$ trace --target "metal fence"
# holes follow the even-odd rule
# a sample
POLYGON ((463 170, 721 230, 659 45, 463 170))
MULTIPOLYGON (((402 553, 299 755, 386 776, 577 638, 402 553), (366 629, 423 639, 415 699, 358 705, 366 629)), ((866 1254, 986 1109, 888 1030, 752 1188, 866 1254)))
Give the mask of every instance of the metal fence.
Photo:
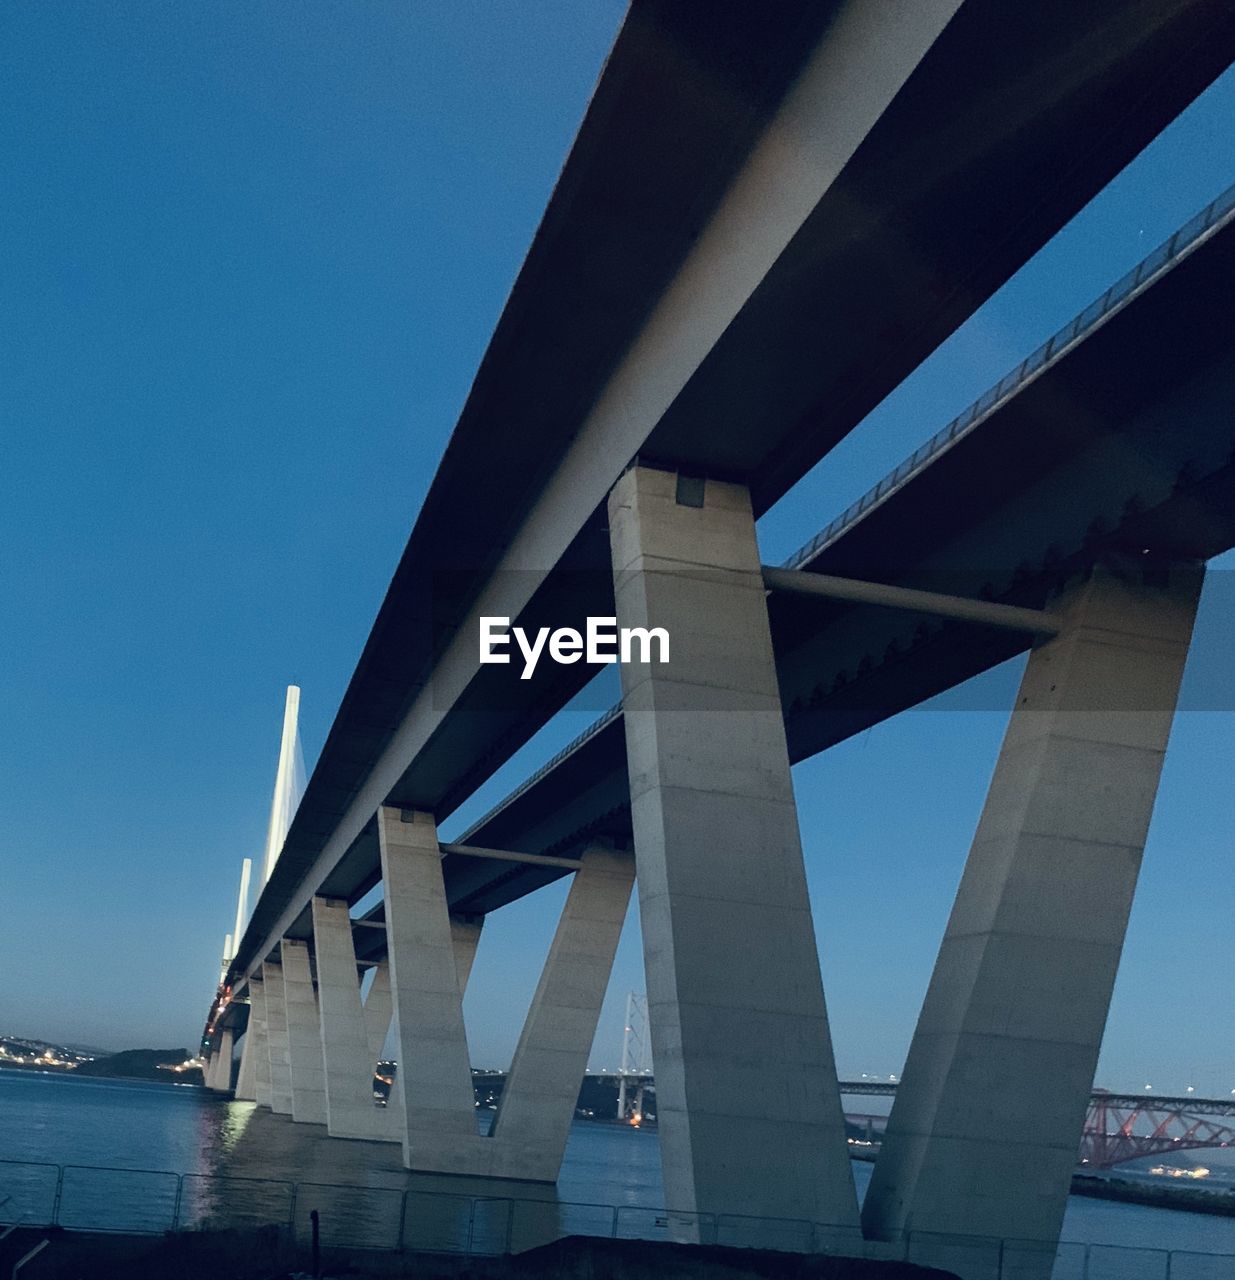
POLYGON ((309 1242, 311 1213, 317 1211, 322 1246, 385 1251, 418 1251, 488 1255, 517 1252, 570 1235, 620 1239, 661 1240, 911 1261, 989 1280, 1230 1280, 1235 1274, 1235 1256, 1065 1242, 1054 1248, 1037 1243, 912 1231, 893 1244, 864 1241, 859 1230, 797 1220, 689 1213, 634 1206, 564 1202, 553 1198, 522 1199, 395 1188, 0 1160, 0 1225, 55 1226, 81 1231, 157 1235, 176 1230, 198 1231, 277 1226, 293 1244, 309 1242))

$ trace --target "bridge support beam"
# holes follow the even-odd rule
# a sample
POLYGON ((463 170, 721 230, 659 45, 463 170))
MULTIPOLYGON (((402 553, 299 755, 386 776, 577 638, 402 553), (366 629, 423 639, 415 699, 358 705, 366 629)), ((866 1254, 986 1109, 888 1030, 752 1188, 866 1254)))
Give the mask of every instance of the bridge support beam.
POLYGON ((671 639, 669 664, 623 663, 623 703, 666 1204, 680 1211, 804 1219, 856 1231, 857 1212, 803 860, 753 517, 748 492, 740 486, 635 466, 614 487, 608 504, 618 626, 666 628, 671 639), (759 1089, 741 1090, 734 1081, 757 1077, 759 1089))
POLYGON ((210 1057, 204 1083, 214 1092, 231 1093, 232 1056, 234 1043, 234 1031, 229 1027, 219 1029, 216 1035, 216 1043, 210 1057))
POLYGON ((383 807, 377 812, 392 996, 399 1037, 397 1088, 404 1110, 403 1156, 406 1168, 468 1172, 469 1168, 448 1169, 453 1156, 465 1162, 466 1151, 478 1136, 454 940, 446 898, 435 821, 429 814, 383 807))
POLYGON ((246 1032, 242 1039, 239 1067, 233 1096, 236 1101, 255 1101, 255 1095, 253 1074, 254 1066, 250 1033, 246 1028, 246 1032))
MULTIPOLYGON (((380 1048, 374 1051, 365 1021, 348 905, 347 901, 314 897, 312 904, 315 954, 316 958, 327 1131, 332 1137, 401 1142, 392 1111, 374 1105, 373 1078, 380 1048)), ((386 1033, 383 1029, 380 1040, 384 1043, 386 1033)))
POLYGON ((404 1115, 404 1164, 409 1168, 429 1172, 542 1181, 556 1180, 630 892, 631 860, 599 849, 583 856, 519 1042, 500 1115, 490 1135, 480 1136, 461 1003, 480 931, 480 923, 450 917, 432 815, 383 807, 378 816, 392 994, 399 1039, 397 1089, 404 1115))
POLYGON ((292 1101, 287 1014, 285 1004, 284 976, 282 966, 266 960, 262 966, 264 987, 270 1081, 270 1107, 277 1114, 292 1115, 292 1101))
POLYGON ((246 1035, 246 1042, 251 1041, 252 1056, 254 1061, 254 1099, 259 1106, 271 1107, 271 1083, 270 1056, 266 1008, 265 983, 256 975, 249 978, 250 1017, 249 1029, 246 1035))
POLYGON ((327 1120, 320 1023, 308 948, 305 942, 284 938, 281 943, 285 1003, 288 1034, 288 1048, 293 1120, 300 1123, 326 1124, 327 1120))
POLYGON ((515 1053, 491 1132, 491 1140, 509 1144, 523 1153, 527 1177, 548 1183, 557 1181, 625 916, 636 871, 632 855, 594 848, 586 852, 575 875, 515 1053))
POLYGON ((248 1029, 244 1034, 244 1050, 241 1059, 241 1078, 237 1087, 237 1097, 241 1096, 241 1089, 244 1082, 244 1064, 248 1063, 250 1090, 247 1094, 247 1101, 255 1102, 260 1106, 270 1106, 270 1048, 266 1043, 266 990, 259 977, 248 978, 248 1029))
POLYGON ((369 991, 364 1000, 363 1011, 368 1045, 375 1062, 381 1060, 390 1029, 392 1016, 392 996, 390 982, 389 960, 383 960, 376 965, 369 991))
POLYGON ((1030 656, 914 1037, 863 1211, 867 1234, 884 1240, 910 1232, 956 1233, 1038 1242, 1042 1253, 1016 1274, 1047 1276, 1059 1233, 1201 586, 1202 570, 1191 565, 1157 568, 1100 568, 1059 602, 1062 631, 1030 656))

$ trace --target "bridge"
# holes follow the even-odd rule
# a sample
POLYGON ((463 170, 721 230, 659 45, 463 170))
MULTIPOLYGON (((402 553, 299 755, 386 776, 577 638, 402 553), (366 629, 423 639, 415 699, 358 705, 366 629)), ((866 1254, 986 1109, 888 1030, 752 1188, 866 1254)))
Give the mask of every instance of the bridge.
MULTIPOLYGON (((1144 1094, 1120 1094, 1096 1088, 1090 1097, 1076 1159, 1078 1165, 1090 1169, 1110 1169, 1118 1165, 1148 1157, 1176 1154, 1191 1150, 1235 1148, 1235 1125, 1222 1122, 1235 1120, 1235 1099, 1204 1099, 1191 1094, 1175 1096, 1144 1094)), ((896 1096, 897 1084, 863 1081, 840 1081, 841 1096, 896 1096)), ((846 1112, 846 1119, 865 1128, 867 1137, 876 1147, 881 1140, 889 1117, 846 1112)))
MULTIPOLYGON (((1235 1149, 1235 1099, 1212 1099, 1189 1095, 1119 1094, 1100 1088, 1092 1090, 1077 1155, 1077 1165, 1088 1170, 1108 1170, 1118 1165, 1150 1157, 1178 1154, 1190 1150, 1235 1149)), ((603 1071, 586 1073, 585 1080, 617 1090, 624 1079, 632 1094, 655 1093, 655 1076, 649 1072, 623 1073, 603 1071)), ((878 1151, 890 1117, 877 1113, 863 1113, 845 1109, 845 1122, 863 1131, 865 1143, 878 1151)), ((898 1083, 865 1079, 838 1081, 840 1097, 896 1097, 898 1083)), ((477 1088, 490 1079, 506 1080, 506 1072, 472 1072, 477 1088)), ((615 1118, 626 1118, 623 1108, 619 1105, 615 1118)))
POLYGON ((858 1221, 788 766, 1023 651, 1029 661, 860 1221, 871 1241, 918 1229, 1053 1243, 1058 1232, 1206 560, 1235 544, 1235 368, 1225 319, 1234 266, 1231 198, 1218 201, 781 566, 761 563, 754 523, 1235 57, 1235 15, 1218 2, 1043 4, 1020 16, 995 0, 924 1, 889 29, 880 3, 707 7, 641 0, 624 25, 268 880, 228 963, 206 1030, 215 1087, 228 1088, 234 1039, 244 1033, 237 1093, 337 1137, 399 1141, 409 1169, 554 1181, 633 882, 638 878, 666 1195, 674 1210, 824 1221, 854 1231, 858 1221), (437 827, 599 671, 592 663, 541 664, 532 680, 478 659, 479 619, 496 615, 532 631, 602 616, 672 634, 672 662, 624 664, 622 703, 453 843, 437 827), (489 1137, 477 1135, 460 1003, 487 914, 566 875, 572 884, 489 1137), (393 1106, 375 1110, 368 1083, 394 1017, 401 1068, 393 1106), (728 1083, 757 1060, 768 1084, 756 1108, 734 1097, 728 1083), (380 883, 384 901, 355 921, 350 908, 380 883), (734 1014, 752 1031, 749 1044, 728 1035, 734 1014), (374 970, 363 1003, 357 968, 374 970))

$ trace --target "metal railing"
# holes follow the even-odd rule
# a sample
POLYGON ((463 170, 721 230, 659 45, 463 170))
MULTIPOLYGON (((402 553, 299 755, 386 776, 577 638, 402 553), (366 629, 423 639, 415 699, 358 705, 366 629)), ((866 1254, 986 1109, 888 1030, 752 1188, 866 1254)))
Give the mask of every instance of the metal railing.
POLYGON ((0 1224, 136 1235, 276 1226, 292 1244, 310 1240, 310 1214, 317 1212, 322 1246, 381 1251, 411 1251, 489 1255, 518 1252, 570 1235, 618 1239, 659 1240, 909 1261, 992 1280, 1226 1280, 1235 1274, 1235 1255, 1065 1242, 1054 1247, 1032 1242, 912 1231, 894 1243, 865 1242, 859 1230, 800 1220, 688 1213, 647 1207, 422 1191, 416 1189, 238 1177, 222 1175, 0 1160, 0 1224))
POLYGON ((958 439, 984 420, 990 413, 1136 296, 1206 239, 1235 219, 1235 186, 1225 190, 1068 323, 934 435, 784 562, 784 568, 800 568, 958 439))

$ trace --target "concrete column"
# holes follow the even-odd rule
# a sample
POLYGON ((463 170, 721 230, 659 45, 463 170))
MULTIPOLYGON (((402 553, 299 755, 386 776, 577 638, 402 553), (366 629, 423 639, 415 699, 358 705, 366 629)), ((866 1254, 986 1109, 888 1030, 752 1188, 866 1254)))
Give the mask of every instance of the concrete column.
POLYGON ((370 988, 364 1002, 363 1013, 369 1050, 374 1063, 381 1060, 390 1029, 392 1014, 392 999, 390 981, 389 962, 384 960, 377 965, 370 988))
POLYGON ((347 901, 314 897, 312 905, 327 1127, 331 1137, 401 1141, 401 1133, 396 1130, 393 1114, 374 1105, 373 1078, 378 1055, 367 1032, 347 901))
POLYGON ((304 1123, 327 1124, 324 1071, 319 1018, 308 949, 304 942, 284 938, 280 943, 283 969, 293 1121, 304 1123))
MULTIPOLYGON (((1098 570, 1059 602, 1065 629, 1031 653, 922 1010, 864 1208, 866 1233, 879 1239, 921 1233, 946 1232, 1055 1244, 1060 1228, 1192 627, 1203 571, 1193 566, 1151 570, 1136 566, 1098 570)), ((1050 1263, 1026 1261, 1017 1275, 1049 1275, 1050 1263)))
POLYGON ((805 874, 749 493, 739 486, 634 466, 617 483, 608 501, 618 625, 666 628, 670 637, 670 663, 621 665, 626 740, 666 1204, 673 1210, 801 1219, 855 1229, 857 1213, 805 874))
MULTIPOLYGON (((392 997, 389 964, 388 960, 382 960, 376 967, 369 991, 364 1002, 364 1017, 370 1051, 375 1064, 383 1059, 386 1045, 392 1022, 392 997)), ((401 1134, 404 1126, 402 1092, 396 1086, 388 1094, 386 1110, 395 1132, 401 1134)))
POLYGON ((208 1086, 216 1092, 231 1093, 232 1060, 234 1041, 234 1031, 229 1027, 218 1030, 216 1034, 216 1046, 211 1058, 211 1072, 207 1079, 208 1086))
MULTIPOLYGON (((392 1019, 392 1004, 389 963, 383 959, 376 967, 369 991, 364 1003, 364 1017, 371 1053, 374 1063, 382 1059, 392 1019)), ((465 993, 483 925, 483 917, 457 917, 451 916, 451 932, 460 996, 465 993)), ((402 1093, 396 1088, 390 1092, 387 1108, 388 1113, 395 1116, 402 1115, 402 1093)))
POLYGON ((466 992, 483 926, 483 917, 451 916, 450 922, 452 945, 455 960, 457 984, 460 999, 466 992))
POLYGON ((254 1099, 259 1106, 271 1107, 271 1077, 265 990, 264 981, 252 976, 249 980, 250 1022, 246 1039, 251 1039, 254 1062, 254 1099))
POLYGON ((289 1054, 289 1040, 283 969, 280 964, 267 961, 262 965, 264 987, 270 1081, 270 1107, 277 1114, 292 1115, 292 1099, 289 1054))
POLYGON ((407 1167, 451 1171, 452 1160, 464 1163, 478 1136, 453 936, 442 874, 436 826, 431 815, 383 807, 377 812, 393 1005, 399 1039, 397 1088, 405 1111, 404 1162, 407 1167))
POLYGON ((554 1183, 557 1179, 628 905, 635 869, 632 855, 595 849, 584 853, 580 870, 576 873, 525 1022, 490 1134, 493 1139, 520 1149, 529 1179, 554 1183))
POLYGON ((255 1101, 255 1067, 253 1014, 250 1006, 249 1022, 242 1041, 240 1062, 234 1096, 237 1101, 255 1101))

